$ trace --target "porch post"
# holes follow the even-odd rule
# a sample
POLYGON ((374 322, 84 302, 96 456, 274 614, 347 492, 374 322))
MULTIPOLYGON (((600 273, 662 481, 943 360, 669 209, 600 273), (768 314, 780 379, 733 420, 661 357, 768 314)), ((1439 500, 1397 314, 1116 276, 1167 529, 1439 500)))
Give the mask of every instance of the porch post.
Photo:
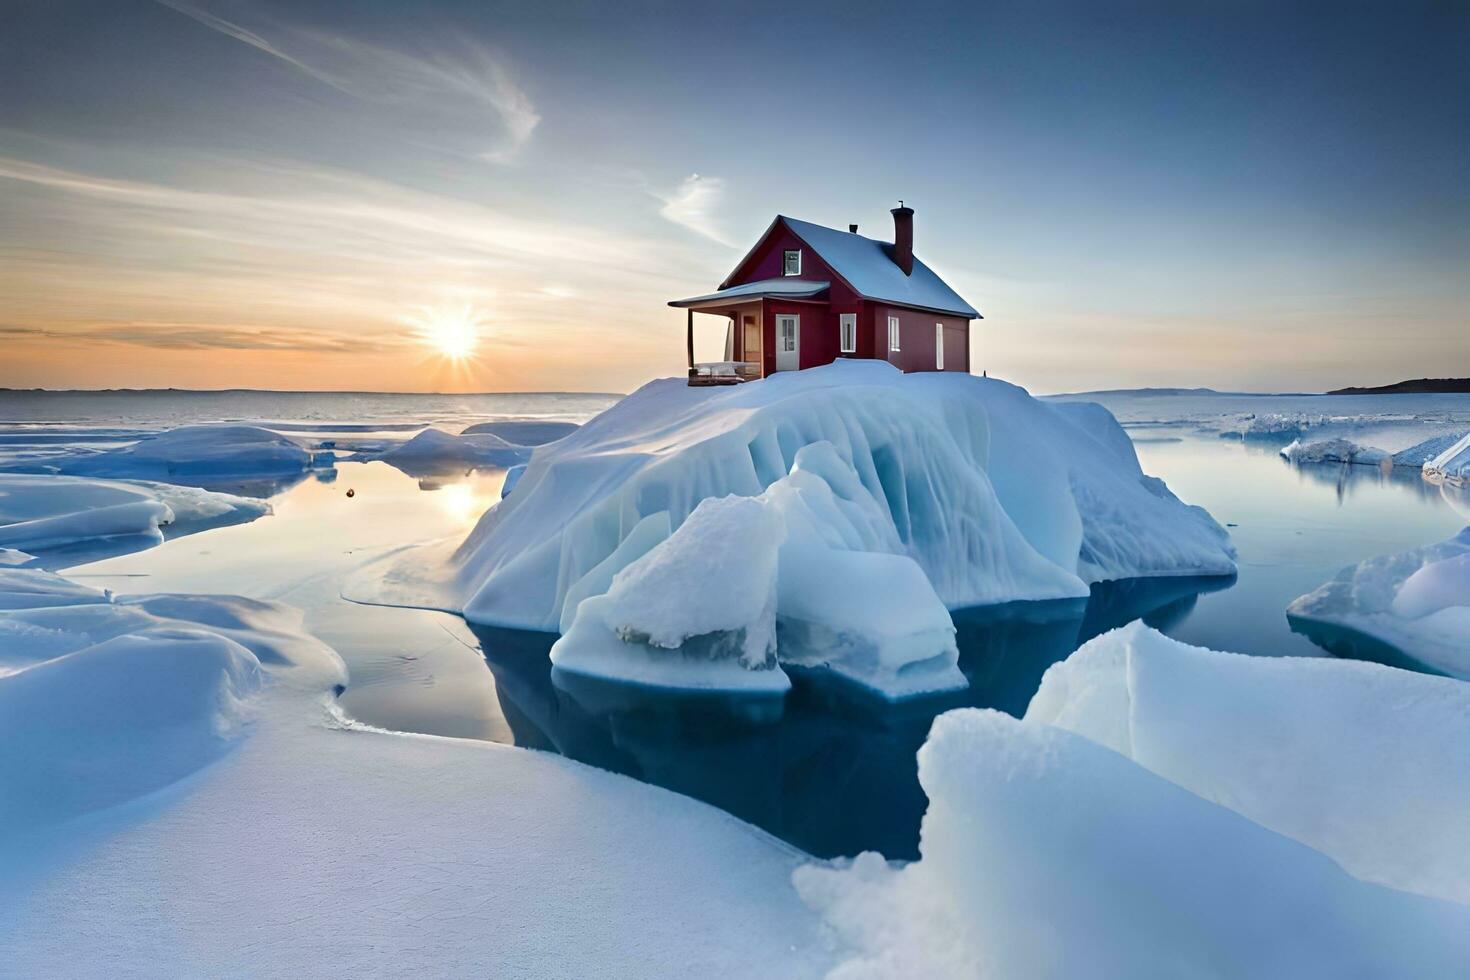
POLYGON ((688 372, 690 376, 695 376, 693 325, 693 308, 687 308, 687 344, 688 372))

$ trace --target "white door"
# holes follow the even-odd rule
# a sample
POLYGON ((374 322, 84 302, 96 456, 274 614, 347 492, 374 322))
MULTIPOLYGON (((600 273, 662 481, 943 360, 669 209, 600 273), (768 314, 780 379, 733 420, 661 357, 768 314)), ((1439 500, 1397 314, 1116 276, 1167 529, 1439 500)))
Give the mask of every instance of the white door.
POLYGON ((936 323, 936 369, 941 371, 944 370, 944 327, 942 323, 936 323))
POLYGON ((775 319, 776 327, 776 371, 793 371, 799 369, 799 315, 777 315, 775 319))

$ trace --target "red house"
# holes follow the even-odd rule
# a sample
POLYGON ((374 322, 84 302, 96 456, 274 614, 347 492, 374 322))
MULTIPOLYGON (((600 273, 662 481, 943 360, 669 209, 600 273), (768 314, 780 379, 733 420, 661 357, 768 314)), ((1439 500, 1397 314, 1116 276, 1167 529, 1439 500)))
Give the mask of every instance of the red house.
POLYGON ((845 232, 779 215, 715 293, 673 301, 669 305, 687 310, 690 384, 727 384, 830 363, 840 357, 884 359, 906 371, 969 371, 969 326, 981 315, 913 254, 913 209, 902 206, 894 209, 894 242, 889 244, 858 235, 854 224, 845 232), (728 317, 724 362, 696 365, 693 354, 694 313, 728 317))

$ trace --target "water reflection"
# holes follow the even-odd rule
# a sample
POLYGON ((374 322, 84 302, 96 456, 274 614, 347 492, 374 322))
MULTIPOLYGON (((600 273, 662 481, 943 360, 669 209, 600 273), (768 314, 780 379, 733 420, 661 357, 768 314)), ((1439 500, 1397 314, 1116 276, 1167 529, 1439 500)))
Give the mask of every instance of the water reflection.
POLYGON ((794 671, 792 691, 784 698, 679 693, 624 685, 553 671, 548 658, 555 635, 472 626, 494 678, 502 712, 518 745, 555 752, 704 800, 819 856, 837 856, 874 848, 893 858, 917 856, 918 832, 926 801, 917 781, 915 755, 937 713, 963 705, 987 706, 1018 715, 1023 713, 1045 670, 1096 634, 1140 617, 1157 625, 1181 614, 1200 592, 1228 587, 1230 579, 1147 579, 1099 585, 1089 600, 1021 603, 955 612, 961 669, 971 684, 967 691, 891 705, 824 671, 794 671))

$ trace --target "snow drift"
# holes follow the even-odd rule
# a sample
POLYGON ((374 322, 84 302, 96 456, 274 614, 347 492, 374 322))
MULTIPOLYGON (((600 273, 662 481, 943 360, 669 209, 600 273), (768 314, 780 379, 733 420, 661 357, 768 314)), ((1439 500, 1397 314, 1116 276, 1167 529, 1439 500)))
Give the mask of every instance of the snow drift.
POLYGON ((1470 526, 1451 539, 1437 544, 1392 555, 1371 558, 1344 570, 1314 591, 1292 601, 1287 610, 1294 627, 1310 634, 1324 627, 1363 634, 1426 666, 1462 677, 1470 677, 1470 526))
MULTIPOLYGON (((491 510, 454 555, 437 603, 459 609, 474 622, 553 631, 562 623, 567 596, 595 594, 578 584, 592 573, 611 579, 604 565, 639 523, 662 513, 673 531, 709 496, 757 496, 790 473, 799 450, 814 443, 829 442, 855 485, 878 506, 883 538, 918 565, 948 607, 1082 595, 1091 581, 1134 576, 1231 573, 1233 553, 1224 530, 1201 509, 1182 504, 1160 481, 1143 475, 1126 435, 1104 408, 1086 403, 1045 404, 1004 382, 954 374, 902 374, 884 363, 847 362, 727 388, 690 388, 681 378, 650 383, 565 438, 538 449, 512 494, 491 510)), ((410 593, 424 575, 407 565, 388 575, 387 592, 410 593)))

